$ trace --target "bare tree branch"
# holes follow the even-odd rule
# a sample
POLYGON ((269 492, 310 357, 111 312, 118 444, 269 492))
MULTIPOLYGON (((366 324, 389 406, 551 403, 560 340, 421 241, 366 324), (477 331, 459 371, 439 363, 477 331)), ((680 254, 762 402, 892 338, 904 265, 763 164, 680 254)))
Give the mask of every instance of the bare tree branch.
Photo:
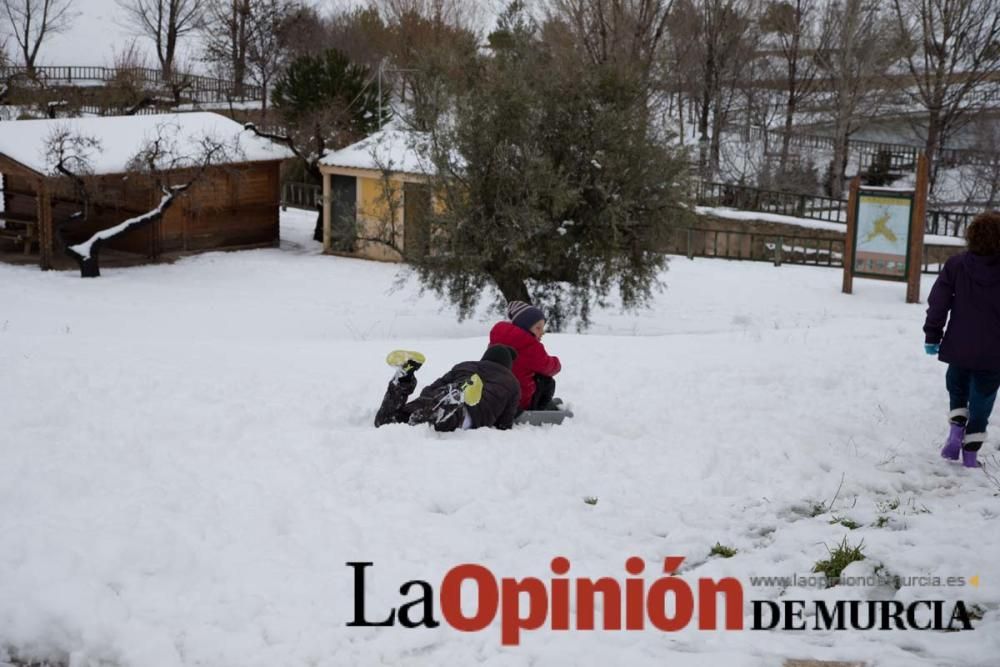
POLYGON ((176 67, 177 50, 180 39, 201 26, 204 0, 115 0, 125 14, 127 24, 134 30, 137 35, 153 41, 164 79, 168 81, 172 80, 176 67))
POLYGON ((8 20, 12 34, 23 57, 25 66, 33 72, 39 50, 47 37, 67 30, 76 14, 70 11, 75 0, 2 0, 2 8, 8 20))

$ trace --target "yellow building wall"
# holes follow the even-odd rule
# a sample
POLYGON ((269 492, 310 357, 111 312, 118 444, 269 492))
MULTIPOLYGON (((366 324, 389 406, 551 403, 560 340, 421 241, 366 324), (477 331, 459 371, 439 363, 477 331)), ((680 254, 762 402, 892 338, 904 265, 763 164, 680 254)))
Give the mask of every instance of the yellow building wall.
MULTIPOLYGON (((396 247, 402 248, 404 243, 403 232, 404 223, 403 206, 403 187, 400 181, 392 180, 387 184, 379 177, 358 177, 358 188, 357 213, 358 237, 385 238, 392 236, 396 247)), ((385 261, 402 261, 401 255, 386 245, 360 240, 357 245, 357 254, 367 258, 385 261)))
MULTIPOLYGON (((393 235, 395 247, 403 248, 405 243, 404 232, 405 207, 403 178, 392 178, 387 187, 380 172, 349 168, 335 168, 325 173, 332 175, 340 174, 355 177, 357 185, 356 214, 357 234, 358 238, 353 255, 371 260, 399 262, 404 260, 402 255, 385 244, 362 240, 366 238, 382 238, 387 235, 393 235), (390 222, 390 210, 394 204, 395 214, 390 222)), ((442 198, 432 195, 431 200, 433 209, 439 213, 443 210, 442 198)), ((410 181, 422 183, 422 179, 406 178, 410 181)))

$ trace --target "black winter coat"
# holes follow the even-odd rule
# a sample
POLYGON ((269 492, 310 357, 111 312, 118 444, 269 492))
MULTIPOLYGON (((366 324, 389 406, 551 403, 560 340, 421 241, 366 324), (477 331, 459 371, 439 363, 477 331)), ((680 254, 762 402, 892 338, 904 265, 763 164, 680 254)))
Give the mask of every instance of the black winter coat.
POLYGON ((509 369, 491 361, 467 361, 455 365, 451 370, 434 382, 424 388, 416 401, 427 400, 436 400, 442 390, 448 385, 454 383, 461 384, 470 378, 474 373, 479 375, 484 385, 481 400, 477 405, 467 407, 474 428, 485 427, 494 427, 500 429, 508 429, 512 427, 518 408, 520 397, 520 385, 509 369))
POLYGON ((940 343, 939 360, 968 370, 983 371, 1000 371, 1000 257, 974 255, 970 252, 963 252, 948 259, 930 293, 924 330, 926 343, 940 343))

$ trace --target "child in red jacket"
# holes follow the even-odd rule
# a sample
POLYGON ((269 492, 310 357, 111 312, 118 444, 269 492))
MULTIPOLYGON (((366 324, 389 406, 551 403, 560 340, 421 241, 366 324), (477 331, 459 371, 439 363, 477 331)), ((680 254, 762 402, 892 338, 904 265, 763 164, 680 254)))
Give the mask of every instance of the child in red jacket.
POLYGON ((555 392, 555 381, 552 377, 561 371, 561 364, 557 357, 548 355, 541 341, 545 331, 545 315, 539 308, 520 301, 514 301, 508 304, 508 320, 497 323, 490 332, 490 345, 505 345, 513 348, 518 352, 511 369, 520 384, 521 394, 519 406, 521 410, 553 410, 558 408, 552 403, 555 392))

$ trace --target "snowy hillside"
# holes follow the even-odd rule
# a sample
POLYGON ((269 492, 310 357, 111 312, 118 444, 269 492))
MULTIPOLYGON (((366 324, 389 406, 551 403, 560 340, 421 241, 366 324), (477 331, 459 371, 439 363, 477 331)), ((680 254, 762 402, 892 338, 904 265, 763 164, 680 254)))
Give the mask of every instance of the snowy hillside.
POLYGON ((552 334, 545 343, 564 363, 558 391, 578 415, 564 426, 446 434, 400 425, 375 430, 370 424, 390 373, 382 358, 396 346, 424 351, 429 360, 417 376, 426 383, 456 362, 482 354, 491 313, 460 324, 410 280, 395 290, 396 266, 320 256, 308 238, 310 218, 288 213, 280 249, 202 255, 170 265, 113 270, 97 280, 0 264, 0 660, 56 658, 74 666, 235 667, 391 665, 481 665, 775 666, 787 657, 867 661, 872 666, 996 665, 1000 650, 1000 504, 995 441, 986 445, 986 470, 968 471, 937 457, 946 429, 943 365, 922 353, 922 307, 903 304, 904 286, 856 279, 854 296, 841 295, 837 270, 674 258, 654 308, 637 314, 599 313, 588 335, 552 334), (572 561, 572 576, 624 578, 627 557, 645 558, 651 581, 666 555, 685 556, 681 577, 739 577, 748 599, 960 599, 979 616, 974 631, 679 631, 524 631, 519 646, 501 647, 499 624, 472 634, 453 629, 351 628, 355 582, 347 561, 370 561, 366 604, 371 618, 384 618, 408 579, 439 583, 446 570, 463 562, 487 565, 497 576, 550 578, 549 561, 561 555, 572 561), (749 576, 806 576, 842 539, 862 543, 866 560, 848 568, 855 574, 980 577, 978 587, 829 588, 752 587, 749 576), (732 559, 708 555, 716 543, 737 549, 732 559))

